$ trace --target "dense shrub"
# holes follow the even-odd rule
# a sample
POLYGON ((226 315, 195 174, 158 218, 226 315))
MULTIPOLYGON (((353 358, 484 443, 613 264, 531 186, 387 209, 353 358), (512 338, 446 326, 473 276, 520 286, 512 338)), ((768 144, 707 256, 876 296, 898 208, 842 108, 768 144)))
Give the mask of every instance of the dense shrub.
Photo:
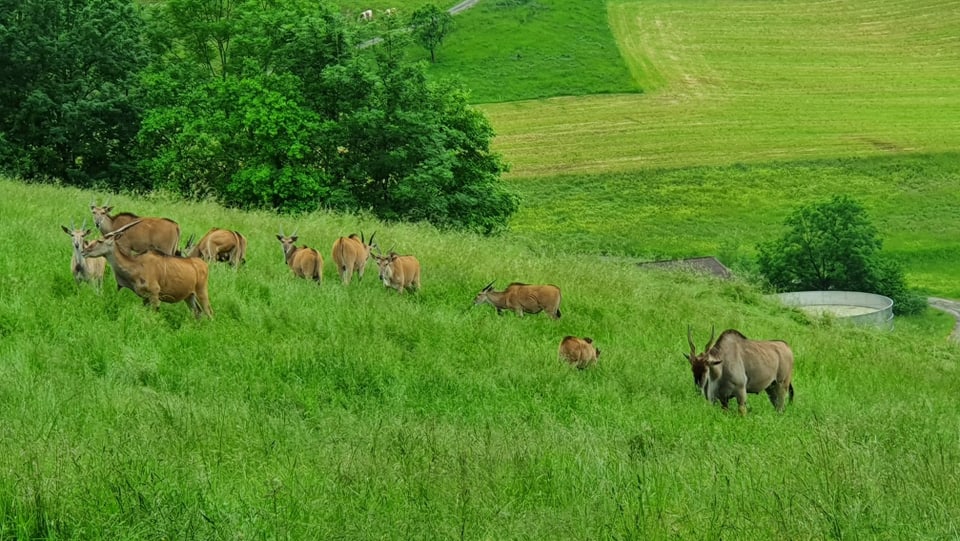
POLYGON ((895 301, 894 310, 901 314, 917 313, 925 307, 924 301, 908 289, 900 265, 881 254, 882 241, 863 208, 859 203, 846 196, 836 196, 829 201, 800 207, 787 218, 784 225, 789 229, 781 238, 758 246, 758 264, 760 273, 778 291, 819 290, 852 290, 886 295, 895 301))
POLYGON ((142 40, 144 30, 142 21, 130 0, 0 0, 0 115, 0 167, 26 180, 56 179, 79 186, 101 185, 116 188, 143 188, 136 179, 134 161, 131 155, 132 142, 139 126, 140 113, 135 96, 135 76, 148 62, 147 50, 142 40))
POLYGON ((468 105, 464 91, 454 84, 427 82, 423 66, 403 60, 408 33, 384 26, 383 39, 367 47, 357 47, 353 25, 322 4, 293 2, 276 5, 240 1, 233 12, 204 11, 206 0, 176 0, 160 6, 152 19, 151 36, 162 59, 144 79, 149 108, 139 136, 143 170, 150 181, 189 196, 212 196, 230 206, 263 207, 295 212, 319 208, 366 210, 386 220, 428 221, 436 225, 491 233, 503 228, 518 206, 518 198, 507 190, 500 178, 507 166, 489 147, 494 132, 483 114, 468 105))

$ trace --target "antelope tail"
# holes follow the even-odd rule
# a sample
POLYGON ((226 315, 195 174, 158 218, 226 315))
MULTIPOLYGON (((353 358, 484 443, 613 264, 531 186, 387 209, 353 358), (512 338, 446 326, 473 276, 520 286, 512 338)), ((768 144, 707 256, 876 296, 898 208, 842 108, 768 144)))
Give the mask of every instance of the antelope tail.
POLYGON ((788 389, 789 393, 789 401, 792 405, 794 398, 794 388, 791 382, 788 389))

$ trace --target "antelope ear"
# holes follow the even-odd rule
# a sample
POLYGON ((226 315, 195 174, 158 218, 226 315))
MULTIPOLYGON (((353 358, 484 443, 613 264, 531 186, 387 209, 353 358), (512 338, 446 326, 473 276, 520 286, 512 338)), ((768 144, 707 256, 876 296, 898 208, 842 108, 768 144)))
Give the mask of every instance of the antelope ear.
POLYGON ((291 236, 290 238, 292 242, 296 242, 298 240, 298 236, 294 235, 295 236, 291 236))
POLYGON ((276 236, 279 241, 283 242, 284 238, 283 236, 278 234, 276 236))
POLYGON ((111 212, 113 209, 113 207, 111 206, 107 206, 103 207, 104 212, 107 213, 111 212))
POLYGON ((70 235, 72 235, 71 231, 65 226, 61 225, 62 230, 67 234, 70 235))
POLYGON ((722 360, 716 360, 712 361, 708 361, 708 365, 709 364, 712 366, 716 366, 722 364, 722 360))
POLYGON ((584 337, 584 341, 589 344, 591 344, 593 343, 593 339, 589 337, 584 337))

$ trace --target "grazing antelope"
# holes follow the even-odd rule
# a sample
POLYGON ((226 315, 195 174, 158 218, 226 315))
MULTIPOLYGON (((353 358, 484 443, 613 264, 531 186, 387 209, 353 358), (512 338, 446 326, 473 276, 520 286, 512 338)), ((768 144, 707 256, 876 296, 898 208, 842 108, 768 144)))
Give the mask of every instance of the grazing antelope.
POLYGON ((558 358, 581 370, 592 366, 596 363, 601 352, 593 344, 593 340, 588 337, 581 338, 572 336, 565 336, 562 340, 558 349, 558 358))
POLYGON ((535 314, 545 310, 552 319, 559 319, 561 315, 560 307, 561 299, 561 293, 559 287, 552 285, 530 285, 516 282, 509 284, 505 290, 498 292, 493 290, 493 280, 481 290, 474 299, 474 304, 490 303, 500 315, 505 310, 514 311, 520 318, 525 313, 535 314))
POLYGON ((189 257, 185 258, 152 251, 141 254, 128 253, 119 243, 120 238, 140 222, 135 221, 89 243, 82 252, 85 257, 105 257, 116 275, 123 278, 133 291, 154 309, 158 309, 160 302, 173 303, 183 301, 189 306, 197 319, 202 316, 213 317, 208 295, 208 266, 202 259, 189 257))
POLYGON ((109 214, 113 207, 108 205, 98 206, 92 202, 90 208, 95 224, 103 235, 107 234, 136 221, 139 226, 129 231, 116 240, 129 252, 143 253, 153 250, 169 255, 175 255, 178 250, 181 233, 179 225, 175 221, 165 218, 143 218, 134 214, 125 212, 114 215, 109 214))
POLYGON ((337 271, 343 283, 348 286, 354 273, 358 275, 358 281, 362 281, 366 264, 373 248, 380 248, 374 243, 375 231, 367 243, 364 239, 363 234, 358 238, 356 234, 352 234, 348 237, 339 237, 334 243, 332 249, 332 256, 337 267, 337 271))
POLYGON ((277 238, 281 243, 284 255, 285 261, 295 276, 316 280, 318 285, 322 284, 322 278, 323 260, 321 254, 316 250, 306 246, 296 247, 295 244, 298 238, 296 231, 290 236, 285 236, 281 228, 277 238))
POLYGON ((374 256, 379 268, 379 276, 385 287, 393 288, 401 295, 406 288, 414 292, 421 288, 420 278, 420 265, 417 259, 411 255, 399 255, 391 250, 387 256, 378 255, 374 256))
POLYGON ((72 238, 72 245, 71 271, 77 283, 88 282, 94 286, 97 291, 101 290, 106 263, 106 259, 102 257, 85 257, 82 252, 89 242, 84 239, 90 234, 91 230, 86 228, 85 219, 80 228, 75 228, 72 223, 70 228, 61 225, 62 230, 72 238))
POLYGON ((692 331, 688 326, 688 341, 691 353, 687 356, 696 382, 707 400, 713 402, 720 401, 723 408, 727 410, 729 399, 736 397, 740 414, 746 414, 746 394, 766 391, 771 402, 778 412, 782 412, 787 393, 792 404, 794 393, 792 378, 794 359, 793 352, 785 342, 778 340, 770 341, 750 340, 737 330, 729 329, 724 331, 714 343, 714 328, 702 354, 697 354, 692 338, 692 331))
POLYGON ((197 244, 192 246, 188 253, 188 257, 199 257, 208 262, 219 261, 227 261, 230 265, 237 267, 245 262, 245 257, 247 242, 246 238, 238 232, 219 228, 211 228, 197 244))

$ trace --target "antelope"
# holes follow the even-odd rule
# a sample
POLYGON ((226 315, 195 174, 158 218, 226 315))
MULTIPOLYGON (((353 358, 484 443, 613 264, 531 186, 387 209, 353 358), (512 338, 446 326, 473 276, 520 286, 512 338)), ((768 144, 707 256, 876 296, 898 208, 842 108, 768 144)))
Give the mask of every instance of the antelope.
POLYGON ((236 231, 217 228, 211 228, 188 253, 188 257, 199 257, 208 262, 219 261, 227 261, 230 265, 237 267, 245 262, 245 257, 247 241, 243 235, 236 231))
POLYGON ((369 243, 365 241, 362 232, 359 239, 356 234, 352 234, 348 237, 339 237, 334 243, 332 249, 332 255, 343 284, 348 286, 354 273, 358 276, 358 281, 362 281, 365 267, 373 247, 380 248, 374 243, 375 232, 370 236, 369 243))
POLYGON ((121 246, 130 252, 143 253, 153 250, 169 255, 176 255, 179 246, 181 233, 179 225, 175 221, 165 218, 143 218, 134 214, 125 212, 114 215, 109 214, 113 207, 108 205, 98 206, 91 201, 90 208, 95 224, 103 235, 107 234, 131 223, 135 222, 139 224, 136 228, 127 232, 117 239, 121 246))
POLYGON ((90 234, 91 230, 86 228, 85 219, 78 230, 71 222, 71 228, 61 225, 62 230, 72 238, 72 245, 71 271, 77 283, 88 282, 95 287, 96 291, 101 291, 106 262, 104 257, 85 257, 82 252, 89 242, 84 239, 90 234))
POLYGON ((558 349, 558 358, 581 370, 592 366, 596 363, 601 352, 593 344, 593 340, 588 337, 581 338, 572 336, 565 336, 562 340, 558 349))
POLYGON ((561 315, 560 307, 561 299, 560 289, 554 285, 530 285, 516 282, 509 284, 505 290, 498 292, 493 290, 494 281, 490 281, 476 296, 474 300, 474 305, 489 303, 494 307, 499 315, 505 310, 514 311, 520 318, 526 313, 535 314, 545 310, 552 319, 559 319, 561 315))
POLYGON ((105 257, 116 275, 124 280, 135 293, 154 309, 158 309, 161 302, 172 303, 183 301, 190 307, 195 317, 200 318, 203 314, 212 319, 213 315, 208 298, 208 266, 202 259, 189 257, 185 258, 153 251, 140 254, 128 253, 118 242, 129 229, 137 225, 140 221, 135 221, 107 234, 102 238, 90 242, 82 251, 83 257, 105 257))
POLYGON ((778 412, 784 411, 785 396, 789 393, 789 399, 792 404, 794 393, 792 378, 794 355, 786 342, 778 340, 769 341, 751 340, 735 329, 725 330, 714 343, 715 328, 711 332, 711 336, 702 353, 698 354, 692 338, 692 332, 688 325, 688 339, 690 354, 686 355, 690 363, 695 383, 709 402, 720 402, 723 409, 727 409, 729 399, 735 397, 738 403, 738 409, 741 415, 746 414, 746 394, 766 391, 771 402, 778 412))
POLYGON ((281 228, 277 238, 281 243, 284 255, 285 261, 295 276, 316 280, 318 285, 322 284, 322 278, 323 260, 321 254, 316 250, 306 246, 296 247, 295 244, 298 238, 296 231, 290 236, 285 236, 281 228))
POLYGON ((374 256, 379 268, 379 276, 385 287, 394 288, 401 295, 406 288, 415 291, 421 288, 420 278, 420 265, 417 259, 411 255, 399 255, 391 250, 387 256, 378 255, 374 256))

